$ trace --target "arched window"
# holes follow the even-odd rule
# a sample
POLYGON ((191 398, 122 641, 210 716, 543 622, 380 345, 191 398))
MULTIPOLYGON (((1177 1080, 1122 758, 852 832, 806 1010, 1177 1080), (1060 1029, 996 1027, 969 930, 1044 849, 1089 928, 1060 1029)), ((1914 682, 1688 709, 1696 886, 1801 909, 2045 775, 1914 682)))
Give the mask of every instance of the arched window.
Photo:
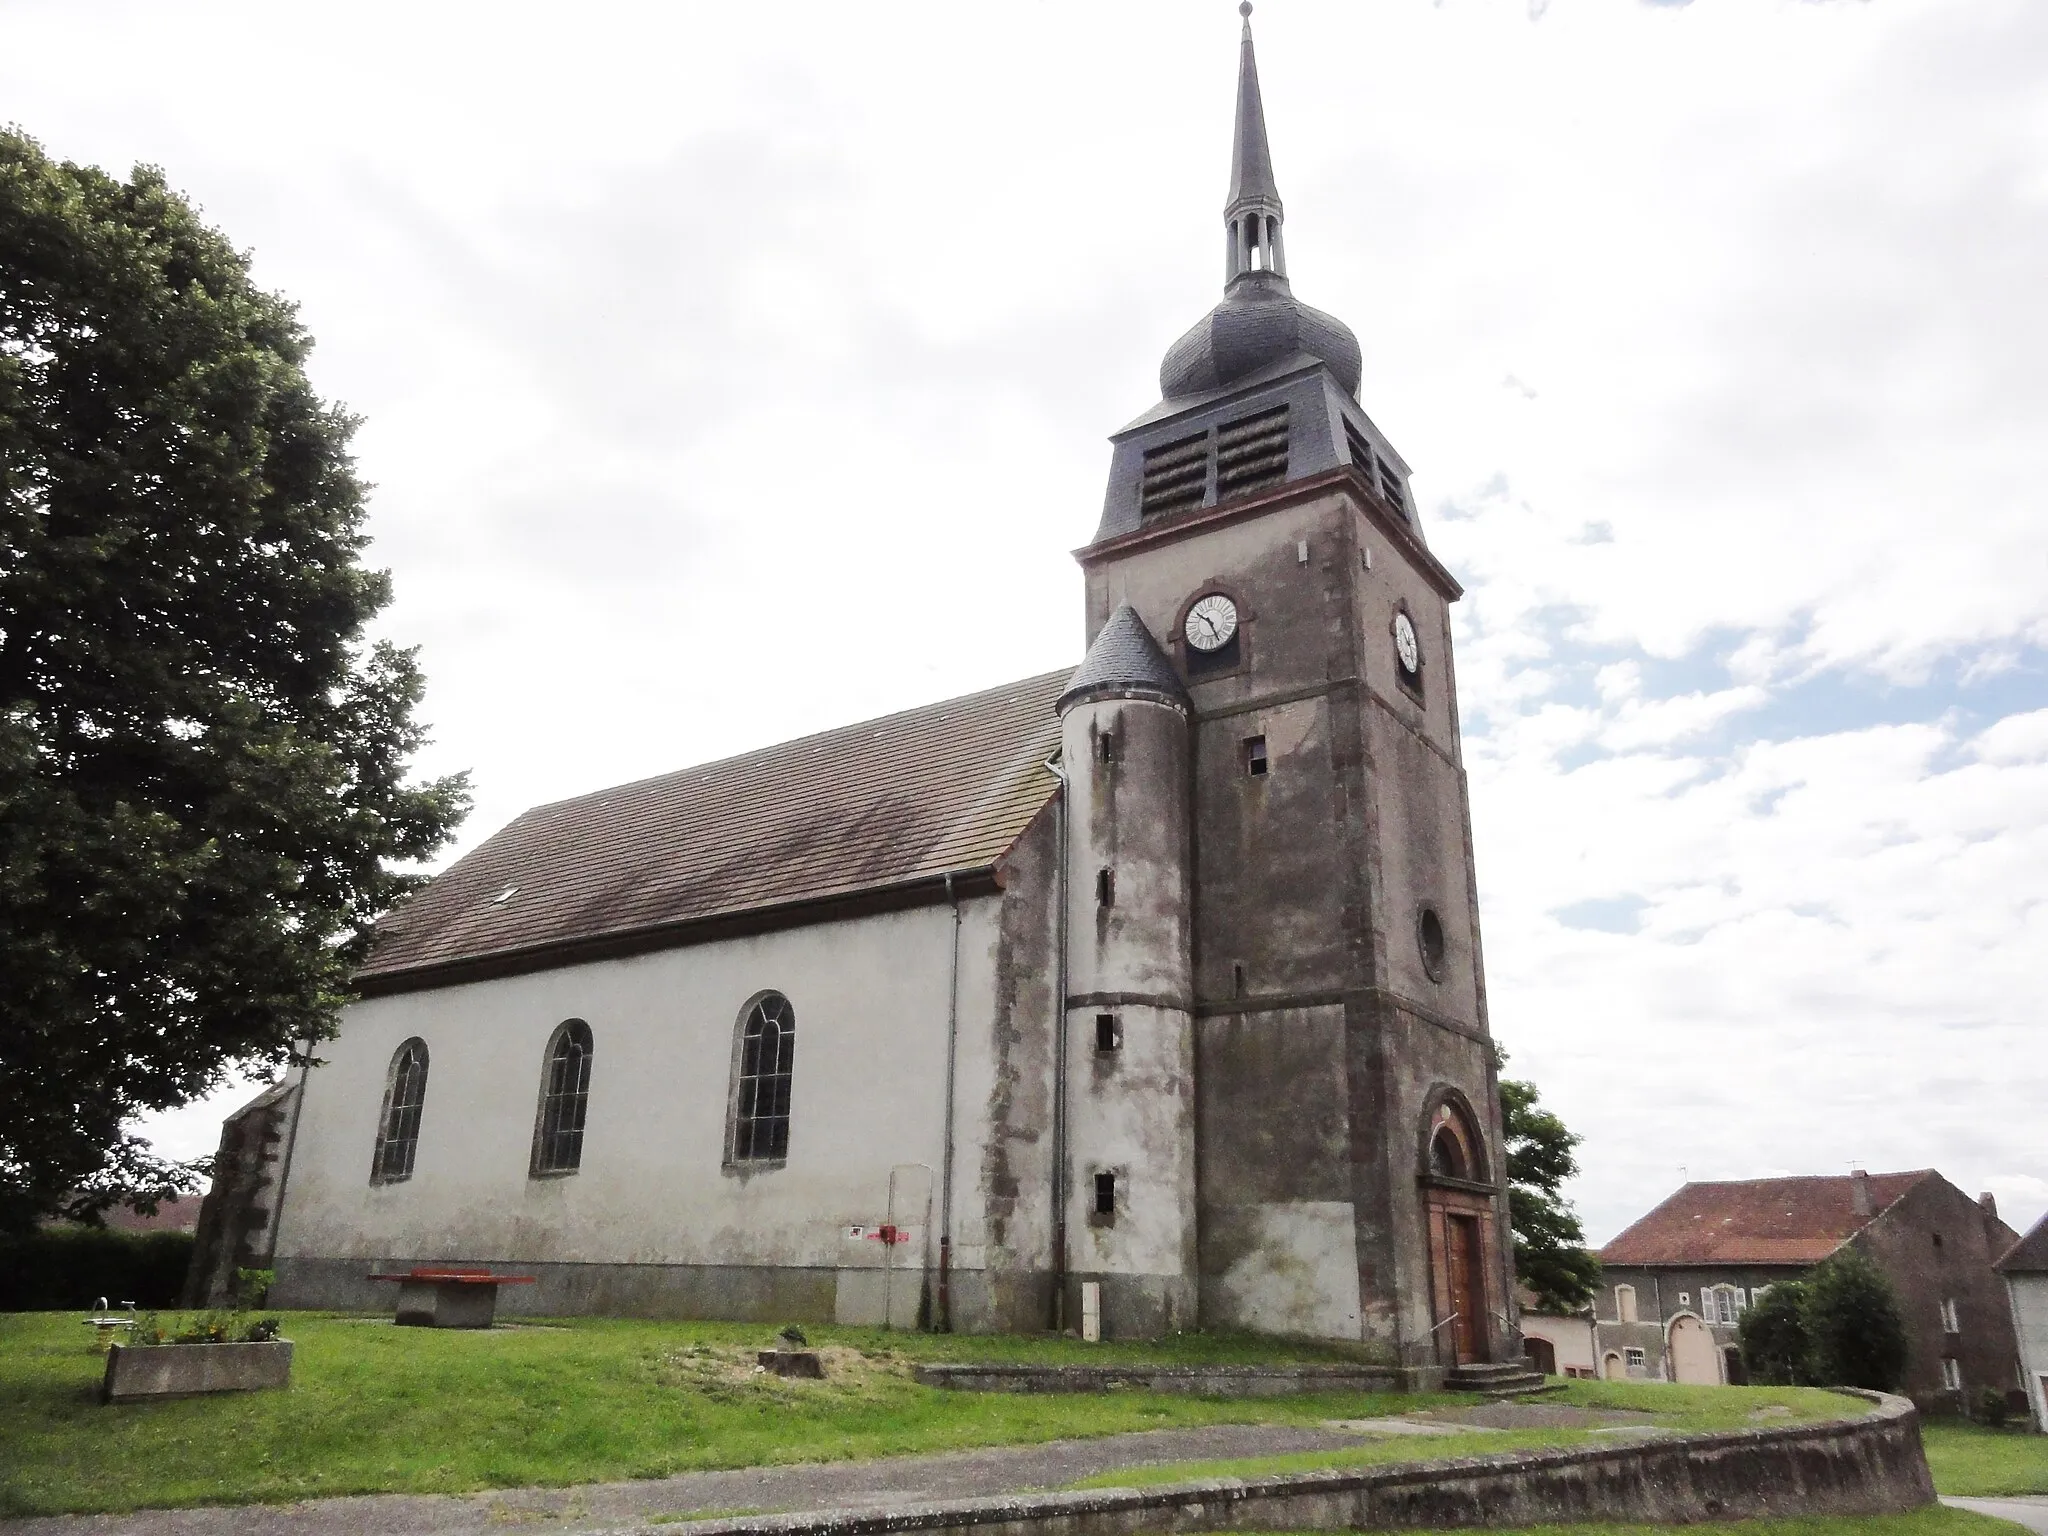
POLYGON ((771 991, 752 1001, 742 1018, 737 1053, 728 1159, 729 1163, 780 1162, 787 1158, 794 1044, 794 1011, 787 998, 771 991))
POLYGON ((428 1073, 428 1051, 423 1041, 415 1037, 403 1043, 394 1054, 390 1065, 380 1114, 371 1177, 372 1184, 385 1184, 409 1180, 413 1170, 428 1073))
POLYGON ((1430 1144, 1430 1171, 1440 1177, 1463 1179, 1469 1178, 1463 1147, 1451 1125, 1439 1126, 1433 1135, 1430 1144))
POLYGON ((580 1165, 592 1056, 592 1037, 588 1024, 578 1018, 560 1024, 552 1037, 544 1061, 530 1172, 531 1177, 575 1172, 580 1165))
POLYGON ((1447 1092, 1426 1118, 1425 1171, 1432 1177, 1485 1184, 1488 1177, 1483 1145, 1461 1098, 1447 1092))

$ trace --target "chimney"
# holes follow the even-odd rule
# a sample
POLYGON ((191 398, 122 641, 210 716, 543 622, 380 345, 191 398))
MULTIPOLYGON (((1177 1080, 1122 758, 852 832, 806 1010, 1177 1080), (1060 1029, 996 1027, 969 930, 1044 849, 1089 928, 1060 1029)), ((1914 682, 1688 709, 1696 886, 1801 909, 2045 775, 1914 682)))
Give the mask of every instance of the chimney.
POLYGON ((1875 1214, 1874 1205, 1867 1172, 1861 1169, 1853 1169, 1850 1175, 1852 1207, 1854 1214, 1860 1217, 1870 1217, 1875 1214))
POLYGON ((1983 1192, 1977 1197, 1987 1238, 1996 1242, 1995 1226, 1999 1220, 1995 1197, 1991 1192, 1983 1192))

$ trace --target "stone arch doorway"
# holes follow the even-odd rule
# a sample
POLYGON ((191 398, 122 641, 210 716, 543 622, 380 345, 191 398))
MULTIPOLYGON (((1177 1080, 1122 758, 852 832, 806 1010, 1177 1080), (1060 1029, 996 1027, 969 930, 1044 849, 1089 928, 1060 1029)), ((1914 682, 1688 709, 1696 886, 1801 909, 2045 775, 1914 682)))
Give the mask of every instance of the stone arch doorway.
POLYGON ((1672 1380, 1684 1384, 1716 1385, 1721 1383, 1720 1352, 1706 1325, 1696 1317, 1683 1314, 1671 1323, 1667 1343, 1667 1358, 1671 1364, 1672 1380))
POLYGON ((1419 1181, 1423 1188, 1432 1284, 1436 1352, 1445 1365, 1479 1364, 1493 1359, 1496 1345, 1495 1315, 1506 1307, 1495 1276, 1501 1265, 1495 1213, 1497 1197, 1482 1134, 1463 1096, 1447 1086, 1432 1094, 1421 1129, 1419 1181))
POLYGON ((1602 1375, 1609 1380, 1621 1380, 1626 1378, 1626 1370, 1622 1355, 1617 1351, 1609 1351, 1604 1354, 1602 1365, 1602 1375))

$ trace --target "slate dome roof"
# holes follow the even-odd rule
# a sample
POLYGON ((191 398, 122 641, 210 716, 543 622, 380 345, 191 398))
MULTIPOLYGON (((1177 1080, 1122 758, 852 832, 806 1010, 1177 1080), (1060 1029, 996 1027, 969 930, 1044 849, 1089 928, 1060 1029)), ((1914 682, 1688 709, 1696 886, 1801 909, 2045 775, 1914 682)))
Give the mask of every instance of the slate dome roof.
POLYGON ((1347 392, 1355 395, 1362 379, 1362 354, 1354 333, 1342 321, 1295 298, 1285 277, 1263 271, 1240 274, 1230 282, 1223 300, 1169 349, 1159 372, 1162 397, 1171 399, 1220 389, 1291 356, 1302 355, 1323 361, 1347 392))

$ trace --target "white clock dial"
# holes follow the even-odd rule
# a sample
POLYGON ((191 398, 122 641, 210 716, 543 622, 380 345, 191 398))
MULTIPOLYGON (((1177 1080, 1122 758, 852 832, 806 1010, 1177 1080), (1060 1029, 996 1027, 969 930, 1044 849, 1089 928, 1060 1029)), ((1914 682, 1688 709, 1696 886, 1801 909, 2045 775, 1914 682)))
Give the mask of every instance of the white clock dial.
POLYGON ((1184 633, 1188 644, 1198 651, 1213 652, 1220 649, 1232 639, 1238 629, 1238 614, 1233 601, 1222 594, 1210 594, 1197 601, 1189 611, 1184 626, 1184 633))
POLYGON ((1413 625, 1407 613, 1396 613, 1393 624, 1393 633, 1397 654, 1402 670, 1411 676, 1417 673, 1419 666, 1419 642, 1413 625))

